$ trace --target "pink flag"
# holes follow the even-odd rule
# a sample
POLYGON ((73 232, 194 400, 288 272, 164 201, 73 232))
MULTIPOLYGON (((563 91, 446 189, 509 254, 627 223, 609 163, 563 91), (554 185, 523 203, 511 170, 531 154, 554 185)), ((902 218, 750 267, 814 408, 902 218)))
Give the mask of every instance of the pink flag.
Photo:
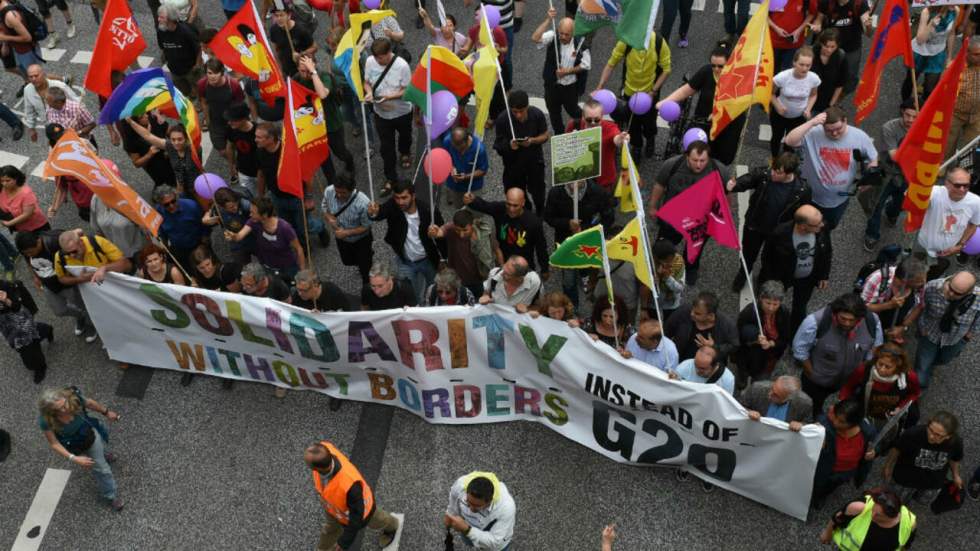
POLYGON ((658 217, 672 226, 685 237, 687 248, 687 261, 692 264, 697 258, 708 237, 712 237, 721 245, 735 249, 740 249, 738 236, 723 188, 723 184, 717 170, 712 172, 665 203, 657 213, 658 217))

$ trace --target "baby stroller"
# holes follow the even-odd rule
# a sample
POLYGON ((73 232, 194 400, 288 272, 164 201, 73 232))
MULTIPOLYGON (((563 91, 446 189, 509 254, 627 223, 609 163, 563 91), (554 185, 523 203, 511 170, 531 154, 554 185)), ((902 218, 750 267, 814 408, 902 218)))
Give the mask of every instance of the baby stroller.
MULTIPOLYGON (((693 100, 695 96, 691 96, 680 102, 680 115, 677 120, 669 123, 668 136, 663 152, 659 159, 667 159, 673 156, 681 154, 683 149, 683 137, 686 131, 693 127, 698 127, 703 129, 707 132, 710 128, 710 120, 696 118, 692 116, 692 110, 693 100)), ((689 82, 689 74, 684 74, 682 83, 685 84, 689 82)))

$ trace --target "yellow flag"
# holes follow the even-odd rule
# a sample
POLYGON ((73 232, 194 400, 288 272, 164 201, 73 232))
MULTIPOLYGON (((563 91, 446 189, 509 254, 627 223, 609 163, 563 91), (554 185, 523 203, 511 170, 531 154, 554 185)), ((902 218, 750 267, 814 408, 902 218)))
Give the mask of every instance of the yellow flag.
POLYGON ((649 254, 645 247, 646 241, 641 234, 641 228, 638 218, 633 218, 621 232, 607 242, 606 248, 608 258, 630 262, 633 264, 635 273, 638 280, 650 289, 654 289, 651 275, 648 269, 647 258, 649 254))
POLYGON ((497 62, 497 52, 493 45, 480 47, 478 51, 468 57, 466 63, 471 69, 474 85, 474 93, 476 104, 476 112, 473 129, 475 134, 479 137, 483 137, 486 122, 489 117, 489 111, 494 91, 498 81, 497 62))
POLYGON ((637 201, 633 196, 630 178, 636 176, 630 168, 631 165, 629 148, 624 146, 621 153, 621 163, 622 169, 621 174, 614 191, 614 197, 619 198, 619 208, 621 212, 626 213, 637 211, 637 201))
POLYGON ((745 111, 754 103, 759 103, 768 112, 772 95, 774 55, 768 24, 769 0, 764 0, 749 22, 737 43, 717 82, 712 115, 711 139, 715 139, 724 128, 745 111))
POLYGON ((362 45, 361 36, 366 24, 367 30, 388 16, 394 17, 396 13, 391 10, 372 10, 367 12, 350 14, 350 27, 340 39, 335 54, 339 66, 343 69, 359 100, 363 101, 364 97, 363 86, 363 78, 360 72, 359 60, 361 53, 362 45))

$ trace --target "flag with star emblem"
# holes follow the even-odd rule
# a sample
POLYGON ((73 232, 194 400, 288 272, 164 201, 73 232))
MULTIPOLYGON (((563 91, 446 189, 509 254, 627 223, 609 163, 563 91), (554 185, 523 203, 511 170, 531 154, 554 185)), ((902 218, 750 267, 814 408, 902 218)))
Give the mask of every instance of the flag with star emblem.
POLYGON ((745 28, 717 81, 711 120, 710 138, 715 140, 722 130, 736 118, 749 109, 753 103, 759 103, 768 112, 772 96, 774 56, 771 38, 768 26, 769 0, 764 0, 745 28))
POLYGON ((601 226, 595 226, 584 231, 574 234, 558 245, 555 251, 549 259, 550 266, 574 269, 599 268, 603 267, 604 245, 601 226))

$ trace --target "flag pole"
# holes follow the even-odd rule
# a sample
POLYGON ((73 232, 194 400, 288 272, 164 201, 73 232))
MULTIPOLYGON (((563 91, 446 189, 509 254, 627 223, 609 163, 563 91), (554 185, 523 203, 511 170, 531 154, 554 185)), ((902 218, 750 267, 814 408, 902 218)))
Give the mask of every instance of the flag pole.
MULTIPOLYGON (((499 53, 495 52, 495 62, 498 79, 498 84, 502 92, 505 107, 511 133, 512 139, 516 139, 516 135, 511 114, 507 93, 502 76, 502 71, 499 60, 499 53)), ((485 6, 481 6, 482 13, 480 25, 484 27, 492 44, 483 44, 486 46, 497 48, 493 41, 493 36, 486 17, 485 6)))
POLYGON ((606 241, 603 227, 600 223, 598 226, 600 235, 602 261, 609 301, 613 319, 615 346, 618 351, 620 347, 618 323, 615 306, 615 298, 613 292, 613 287, 611 277, 611 272, 609 264, 606 246, 606 241))
POLYGON ((764 335, 761 317, 758 306, 751 279, 752 279, 751 274, 748 269, 748 267, 741 248, 739 248, 738 251, 741 262, 744 272, 746 275, 746 281, 748 286, 753 307, 757 320, 758 327, 761 335, 764 335))
MULTIPOLYGON (((913 67, 910 69, 912 84, 913 100, 915 109, 917 113, 920 111, 919 97, 918 90, 915 63, 913 63, 913 67)), ((909 34, 914 38, 916 36, 911 27, 911 17, 907 16, 905 18, 909 25, 909 34)), ((874 9, 878 5, 876 0, 875 5, 869 13, 874 13, 874 9)), ((912 7, 910 2, 908 7, 912 7)), ((947 53, 948 58, 949 53, 947 53)))
POLYGON ((577 221, 579 220, 579 198, 577 186, 578 182, 584 182, 580 180, 566 184, 573 186, 573 197, 573 219, 577 221))
POLYGON ((375 202, 375 196, 373 182, 373 177, 371 163, 370 147, 368 137, 367 116, 365 104, 363 100, 360 103, 362 118, 362 132, 364 139, 365 155, 367 172, 369 183, 369 190, 371 202, 375 202))
POLYGON ((214 195, 215 191, 212 187, 206 172, 202 171, 202 175, 204 179, 206 186, 211 194, 211 206, 215 211, 220 225, 223 231, 227 229, 223 223, 223 219, 220 212, 219 207, 216 202, 214 195))
POLYGON ((305 186, 300 186, 304 197, 300 198, 302 215, 304 228, 304 233, 306 237, 305 241, 306 243, 307 260, 306 265, 311 267, 312 263, 312 257, 310 245, 311 238, 309 230, 306 210, 305 205, 305 186))
MULTIPOLYGON (((553 33, 553 43, 555 52, 556 66, 556 70, 561 68, 561 60, 559 50, 558 40, 559 40, 555 22, 553 17, 548 17, 551 21, 551 25, 553 33)), ((549 11, 554 9, 553 0, 549 0, 549 11)))
POLYGON ((426 152, 427 171, 429 186, 430 223, 435 224, 435 207, 434 188, 432 172, 432 145, 431 128, 432 122, 431 61, 431 45, 426 48, 426 57, 427 61, 426 72, 426 112, 423 118, 425 128, 426 146, 426 152))
POLYGON ((162 247, 167 253, 181 272, 187 281, 190 286, 192 278, 187 271, 178 260, 172 252, 168 246, 165 241, 158 238, 157 239, 162 247))
POLYGON ((642 241, 644 258, 653 288, 651 290, 654 302, 656 317, 663 324, 666 320, 663 319, 662 311, 659 302, 659 293, 657 287, 657 279, 655 269, 655 264, 652 258, 652 250, 650 246, 645 220, 645 214, 643 211, 642 198, 638 184, 638 174, 631 154, 627 151, 629 178, 631 188, 631 192, 638 207, 635 214, 640 230, 640 238, 642 241))
POLYGON ((475 154, 471 169, 469 180, 467 188, 467 193, 471 193, 474 177, 476 167, 478 159, 482 146, 482 139, 478 144, 477 150, 475 154))

